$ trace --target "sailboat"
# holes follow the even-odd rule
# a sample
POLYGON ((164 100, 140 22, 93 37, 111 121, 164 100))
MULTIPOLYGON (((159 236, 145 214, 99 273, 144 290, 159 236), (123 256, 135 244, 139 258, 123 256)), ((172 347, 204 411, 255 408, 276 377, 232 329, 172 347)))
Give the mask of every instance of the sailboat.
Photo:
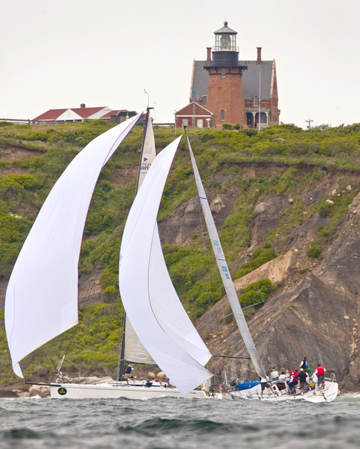
MULTIPOLYGON (((158 263, 158 254, 161 250, 156 222, 156 218, 164 186, 177 147, 176 140, 158 155, 131 209, 124 232, 120 255, 119 283, 122 300, 135 331, 144 342, 158 364, 171 378, 176 378, 176 384, 182 388, 192 388, 199 383, 202 375, 201 366, 192 365, 193 380, 179 377, 177 361, 179 357, 176 347, 167 347, 168 342, 164 340, 164 333, 180 346, 185 344, 184 348, 193 359, 200 361, 196 347, 193 353, 188 352, 191 340, 177 342, 176 338, 180 329, 169 326, 169 321, 166 315, 166 300, 173 290, 172 285, 167 289, 160 279, 161 268, 158 263), (133 291, 135 284, 138 295, 137 300, 133 300, 133 291), (144 313, 139 315, 139 307, 144 313), (133 270, 134 265, 137 269, 133 270)), ((234 317, 257 374, 262 379, 267 379, 266 373, 263 367, 238 299, 202 182, 199 173, 189 139, 186 132, 187 141, 199 197, 211 243, 218 267, 234 317)), ((299 395, 294 398, 311 402, 330 402, 336 398, 338 391, 338 384, 333 379, 326 382, 325 387, 322 391, 311 391, 299 395)), ((294 400, 293 396, 288 391, 280 392, 276 385, 271 385, 271 395, 265 396, 265 400, 275 401, 294 400)), ((242 398, 249 399, 261 399, 261 395, 256 388, 246 392, 242 398)), ((234 393, 234 398, 240 398, 234 393)))
MULTIPOLYGON (((83 230, 92 194, 101 170, 139 118, 139 114, 99 136, 87 145, 73 160, 56 183, 45 201, 17 259, 7 287, 5 306, 5 328, 14 372, 18 377, 23 377, 20 365, 21 360, 39 347, 72 327, 78 323, 78 264, 83 230)), ((176 371, 180 376, 172 370, 166 373, 177 388, 162 382, 140 382, 117 381, 95 385, 68 383, 50 383, 51 398, 108 398, 125 397, 133 399, 146 399, 164 396, 207 398, 211 396, 221 398, 221 394, 210 395, 208 389, 195 388, 207 382, 212 375, 204 366, 212 356, 191 322, 172 286, 162 253, 156 224, 156 237, 151 239, 151 248, 157 255, 161 284, 168 292, 166 311, 168 315, 168 331, 172 333, 171 338, 164 335, 161 344, 164 348, 168 339, 169 358, 173 357, 177 350, 176 371)), ((134 330, 130 321, 126 319, 122 360, 156 363, 134 330)), ((139 189, 154 156, 155 148, 151 121, 148 113, 146 132, 144 137, 139 180, 139 189)), ((180 143, 178 139, 171 144, 173 149, 180 143)))

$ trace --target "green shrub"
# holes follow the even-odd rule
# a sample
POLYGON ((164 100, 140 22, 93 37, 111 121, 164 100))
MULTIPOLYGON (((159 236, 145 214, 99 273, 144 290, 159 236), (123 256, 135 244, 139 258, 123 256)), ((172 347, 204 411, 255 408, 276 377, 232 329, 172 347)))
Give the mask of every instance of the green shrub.
POLYGON ((318 246, 314 246, 310 248, 307 253, 308 257, 315 259, 316 258, 320 257, 321 253, 321 248, 318 246))
POLYGON ((233 125, 228 123, 224 123, 222 126, 222 129, 225 130, 231 130, 233 129, 233 125))
POLYGON ((321 218, 324 218, 330 215, 331 215, 333 209, 332 204, 328 203, 324 202, 326 203, 321 204, 320 208, 319 209, 319 214, 321 218))
POLYGON ((246 306, 252 305, 261 302, 265 301, 271 293, 275 291, 278 285, 271 283, 270 279, 262 279, 253 283, 248 285, 242 292, 241 296, 239 298, 241 305, 246 306))
POLYGON ((245 275, 271 260, 277 257, 276 253, 275 253, 274 249, 270 248, 265 249, 259 248, 255 250, 251 257, 252 260, 243 264, 240 269, 235 276, 236 278, 241 277, 245 275))

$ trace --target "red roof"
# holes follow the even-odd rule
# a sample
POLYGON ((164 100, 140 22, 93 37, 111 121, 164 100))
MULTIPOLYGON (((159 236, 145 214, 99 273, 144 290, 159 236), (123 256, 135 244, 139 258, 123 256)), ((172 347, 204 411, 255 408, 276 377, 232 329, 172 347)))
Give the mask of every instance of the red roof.
POLYGON ((105 107, 94 107, 90 108, 87 107, 83 108, 71 108, 72 112, 73 111, 83 118, 86 118, 102 110, 103 109, 105 109, 105 107))
POLYGON ((35 118, 32 120, 56 120, 60 115, 64 113, 67 109, 51 109, 35 118))
POLYGON ((192 102, 187 105, 176 112, 175 116, 190 116, 194 115, 201 116, 211 116, 214 114, 213 113, 201 105, 195 102, 192 102))
POLYGON ((102 118, 100 119, 108 118, 112 116, 114 116, 118 114, 118 113, 123 111, 124 112, 128 110, 123 109, 125 110, 114 110, 110 111, 104 115, 100 117, 102 118))
MULTIPOLYGON (((70 110, 74 112, 80 116, 82 118, 87 118, 96 113, 106 108, 104 107, 81 107, 79 108, 54 109, 49 110, 46 112, 33 119, 34 120, 57 120, 59 117, 61 115, 68 110, 70 110)), ((113 115, 115 114, 111 113, 109 114, 113 115)))

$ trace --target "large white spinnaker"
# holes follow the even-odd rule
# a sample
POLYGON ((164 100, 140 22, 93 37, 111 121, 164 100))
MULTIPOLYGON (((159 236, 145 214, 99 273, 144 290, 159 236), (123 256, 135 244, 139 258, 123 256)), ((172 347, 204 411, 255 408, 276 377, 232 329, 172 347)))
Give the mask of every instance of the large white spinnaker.
POLYGON ((180 139, 178 138, 161 152, 154 161, 136 197, 128 217, 123 236, 120 257, 119 279, 120 291, 123 305, 136 333, 158 365, 167 375, 184 395, 213 375, 202 366, 210 359, 211 354, 193 326, 181 304, 171 283, 162 254, 156 219, 163 191, 170 167, 180 139), (177 306, 173 307, 175 294, 177 306))
POLYGON ((238 299, 222 248, 215 224, 200 176, 191 146, 188 136, 186 134, 190 155, 199 196, 206 224, 214 253, 218 267, 226 292, 231 308, 242 337, 257 373, 262 378, 266 378, 266 374, 261 362, 242 310, 238 299))
POLYGON ((93 140, 75 157, 55 184, 43 205, 21 250, 10 278, 6 293, 5 310, 5 327, 13 368, 16 375, 23 377, 19 362, 30 353, 48 341, 64 332, 78 323, 78 263, 84 226, 94 188, 102 168, 131 129, 140 116, 137 115, 104 133, 93 140))

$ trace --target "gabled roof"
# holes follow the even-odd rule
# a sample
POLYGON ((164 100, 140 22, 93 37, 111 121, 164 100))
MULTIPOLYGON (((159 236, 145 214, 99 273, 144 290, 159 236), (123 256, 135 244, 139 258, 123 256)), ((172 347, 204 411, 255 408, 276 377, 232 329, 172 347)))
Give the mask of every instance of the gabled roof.
POLYGON ((185 106, 177 111, 176 111, 175 115, 177 116, 184 115, 194 115, 198 116, 200 115, 205 116, 209 116, 214 115, 214 114, 203 106, 199 104, 196 102, 191 102, 185 106))
POLYGON ((117 115, 121 112, 128 111, 126 110, 111 110, 101 117, 102 119, 109 118, 112 116, 116 116, 117 115))
POLYGON ((67 110, 68 109, 51 109, 35 118, 32 120, 55 120, 67 110))
MULTIPOLYGON (((271 99, 271 86, 274 61, 263 61, 259 64, 255 61, 239 61, 240 66, 241 65, 247 66, 247 70, 243 71, 242 79, 244 95, 244 100, 251 100, 253 96, 259 94, 259 84, 260 72, 261 74, 261 99, 271 99)), ((204 69, 204 66, 208 65, 208 61, 194 61, 194 70, 193 85, 191 91, 195 91, 194 101, 201 100, 203 95, 207 95, 209 82, 209 75, 208 71, 204 69)))
MULTIPOLYGON (((77 108, 51 109, 44 113, 33 119, 34 121, 49 120, 78 120, 90 118, 99 118, 103 115, 111 114, 112 111, 107 107, 79 107, 77 108), (102 115, 100 112, 104 111, 102 115)), ((114 112, 119 112, 118 110, 114 112)))
POLYGON ((106 109, 106 107, 86 107, 82 108, 71 108, 75 113, 79 115, 83 118, 87 118, 100 111, 104 109, 106 109))

